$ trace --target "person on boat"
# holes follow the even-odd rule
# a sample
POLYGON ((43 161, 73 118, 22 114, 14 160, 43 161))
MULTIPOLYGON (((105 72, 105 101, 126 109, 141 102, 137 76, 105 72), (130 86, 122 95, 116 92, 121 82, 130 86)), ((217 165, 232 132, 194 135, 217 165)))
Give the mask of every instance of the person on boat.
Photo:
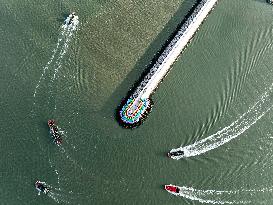
POLYGON ((179 193, 180 191, 180 190, 177 186, 176 188, 176 193, 179 193))
POLYGON ((55 133, 54 135, 53 133, 53 140, 55 144, 60 145, 62 143, 62 139, 59 133, 55 133))
POLYGON ((55 138, 54 141, 54 143, 58 145, 62 144, 62 140, 59 136, 59 138, 55 138))
POLYGON ((58 133, 58 129, 57 126, 53 126, 52 129, 53 133, 58 133))
MULTIPOLYGON (((60 132, 59 134, 58 126, 56 125, 54 120, 48 120, 48 125, 50 129, 51 136, 53 140, 53 142, 57 145, 58 145, 62 144, 62 140, 60 132)), ((74 12, 71 14, 75 14, 74 12)))
POLYGON ((59 133, 53 133, 52 136, 54 139, 60 138, 60 137, 59 133))
POLYGON ((38 180, 35 184, 36 189, 40 191, 41 192, 45 193, 49 192, 49 190, 46 186, 45 183, 39 181, 38 180))
POLYGON ((73 12, 69 15, 70 19, 68 23, 69 26, 72 22, 75 16, 75 12, 73 12))
POLYGON ((37 188, 43 192, 44 192, 46 188, 43 184, 39 183, 37 186, 37 188))

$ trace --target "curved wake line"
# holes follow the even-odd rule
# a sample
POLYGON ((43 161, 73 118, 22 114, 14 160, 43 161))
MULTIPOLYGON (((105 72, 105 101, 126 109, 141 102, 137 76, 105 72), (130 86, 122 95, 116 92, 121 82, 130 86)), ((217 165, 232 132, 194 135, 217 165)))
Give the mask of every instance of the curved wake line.
POLYGON ((245 189, 230 191, 226 191, 206 190, 201 190, 195 189, 191 187, 187 187, 183 186, 184 187, 178 187, 180 191, 178 192, 180 193, 171 193, 177 196, 180 196, 191 200, 198 201, 202 203, 219 204, 248 204, 252 202, 250 200, 241 200, 243 198, 247 198, 247 199, 251 196, 256 197, 252 194, 259 192, 272 192, 272 188, 252 189, 245 189), (227 197, 233 198, 235 197, 239 199, 239 200, 221 200, 224 198, 229 198, 227 197))
POLYGON ((198 201, 202 203, 219 204, 248 204, 252 202, 253 201, 247 200, 242 200, 240 199, 245 198, 249 199, 252 195, 254 199, 255 198, 255 194, 254 196, 253 194, 261 192, 272 192, 272 188, 251 189, 244 189, 231 191, 227 191, 207 190, 198 190, 191 187, 187 187, 183 186, 184 187, 178 187, 180 191, 178 192, 180 193, 171 193, 177 196, 180 196, 191 200, 198 201), (227 198, 238 198, 238 200, 222 200, 227 198))
POLYGON ((54 74, 51 81, 52 84, 55 79, 57 74, 62 65, 62 60, 68 49, 69 45, 69 43, 71 40, 75 30, 76 30, 77 26, 77 25, 70 27, 66 25, 63 25, 61 28, 62 30, 57 42, 56 47, 53 51, 53 53, 50 59, 47 63, 46 66, 43 67, 43 71, 35 88, 33 96, 35 99, 37 92, 42 80, 44 79, 44 75, 45 75, 50 66, 55 67, 56 67, 54 70, 54 74), (60 43, 63 42, 63 44, 60 43))
POLYGON ((179 159, 199 155, 209 151, 217 148, 221 146, 242 134, 247 130, 266 114, 266 113, 270 111, 273 105, 272 104, 271 96, 272 94, 272 84, 268 91, 262 96, 260 100, 245 113, 239 117, 236 121, 214 134, 206 138, 189 145, 175 149, 173 149, 169 152, 183 151, 185 154, 178 156, 172 156, 173 159, 179 159))
POLYGON ((57 59, 56 63, 57 67, 54 71, 54 75, 52 81, 52 83, 55 79, 59 69, 60 69, 62 65, 61 62, 62 59, 66 53, 69 46, 69 43, 73 35, 73 31, 72 33, 73 30, 69 29, 68 31, 70 31, 66 34, 66 38, 61 51, 60 50, 59 57, 57 59))
POLYGON ((70 204, 70 203, 67 199, 66 200, 67 196, 62 196, 64 195, 54 192, 49 192, 47 195, 51 198, 56 202, 59 203, 63 203, 70 204))
POLYGON ((62 40, 62 38, 59 38, 55 49, 54 48, 53 53, 50 59, 47 63, 47 64, 43 69, 43 71, 37 84, 34 91, 33 97, 36 97, 37 91, 44 76, 49 67, 53 61, 53 59, 54 59, 57 52, 60 44, 62 40))

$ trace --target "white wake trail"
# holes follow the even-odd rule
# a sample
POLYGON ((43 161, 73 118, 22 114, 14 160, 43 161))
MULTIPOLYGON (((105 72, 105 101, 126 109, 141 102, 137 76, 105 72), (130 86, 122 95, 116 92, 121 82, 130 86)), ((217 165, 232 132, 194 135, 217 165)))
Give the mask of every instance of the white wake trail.
POLYGON ((69 42, 70 42, 74 33, 73 31, 76 29, 70 28, 66 28, 62 27, 65 29, 66 29, 63 35, 65 39, 65 40, 56 62, 56 67, 54 71, 54 76, 53 74, 52 83, 56 78, 56 76, 59 70, 62 66, 62 60, 65 55, 67 51, 69 46, 69 42))
POLYGON ((66 53, 68 49, 69 45, 69 43, 71 40, 75 30, 77 29, 78 23, 77 21, 77 23, 70 26, 71 25, 62 25, 61 28, 61 32, 58 38, 57 45, 56 43, 56 47, 53 51, 53 53, 50 59, 47 63, 45 67, 44 66, 43 71, 35 88, 34 92, 33 97, 36 97, 37 92, 42 80, 43 80, 46 73, 49 68, 52 67, 54 68, 54 73, 51 82, 52 83, 55 79, 59 69, 61 68, 62 64, 62 60, 66 53))
POLYGON ((261 96, 261 99, 245 113, 239 117, 236 121, 214 134, 208 137, 189 145, 175 149, 171 149, 170 153, 179 151, 183 151, 183 155, 177 156, 170 156, 174 159, 179 159, 187 157, 196 156, 217 148, 221 146, 242 134, 247 130, 266 114, 266 113, 270 111, 273 105, 273 100, 271 100, 272 96, 272 84, 269 90, 265 94, 261 96))
POLYGON ((44 65, 43 71, 35 88, 34 92, 33 97, 36 97, 37 91, 45 74, 49 67, 52 63, 54 59, 59 47, 62 40, 63 40, 62 36, 58 38, 58 41, 56 47, 53 51, 53 53, 50 59, 47 63, 45 67, 44 65))
POLYGON ((55 202, 60 203, 70 204, 70 201, 68 201, 67 196, 60 193, 58 193, 55 191, 52 192, 52 191, 47 194, 47 195, 55 201, 55 202))
POLYGON ((183 197, 194 201, 198 201, 202 203, 211 204, 248 204, 253 202, 250 200, 255 200, 256 198, 255 194, 265 193, 268 192, 272 192, 272 186, 271 188, 251 189, 243 189, 231 191, 204 190, 200 190, 189 187, 181 186, 183 187, 178 187, 180 191, 177 193, 171 193, 174 195, 183 197), (241 200, 243 199, 248 199, 246 200, 241 200), (231 200, 228 199, 230 198, 231 200))

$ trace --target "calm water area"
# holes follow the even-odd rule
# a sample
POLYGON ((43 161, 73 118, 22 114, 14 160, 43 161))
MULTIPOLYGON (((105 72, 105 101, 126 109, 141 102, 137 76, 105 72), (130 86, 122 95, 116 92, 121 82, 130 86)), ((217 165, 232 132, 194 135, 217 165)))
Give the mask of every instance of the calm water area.
MULTIPOLYGON (((119 103, 195 2, 194 0, 110 0, 106 1, 92 0, 71 1, 25 0, 0 0, 0 204, 7 205, 67 204, 78 205, 133 205, 232 204, 273 204, 273 148, 273 76, 271 72, 273 68, 273 7, 264 0, 221 0, 202 25, 187 48, 179 58, 152 97, 154 104, 152 111, 141 127, 130 130, 120 127, 115 118, 115 111, 119 103), (217 136, 217 140, 226 141, 220 145, 214 146, 195 156, 178 160, 168 159, 165 154, 171 149, 190 145, 210 136, 217 136), (50 137, 46 120, 54 118, 64 134, 62 147, 56 147, 50 137), (60 28, 64 20, 71 11, 76 11, 80 22, 76 30, 67 32, 60 28), (44 181, 51 187, 51 194, 38 196, 33 183, 38 179, 44 181), (173 184, 183 187, 185 191, 183 196, 174 196, 164 190, 164 184, 173 184), (229 142, 224 140, 229 137, 233 137, 229 142)), ((207 147, 214 142, 209 140, 207 147)))

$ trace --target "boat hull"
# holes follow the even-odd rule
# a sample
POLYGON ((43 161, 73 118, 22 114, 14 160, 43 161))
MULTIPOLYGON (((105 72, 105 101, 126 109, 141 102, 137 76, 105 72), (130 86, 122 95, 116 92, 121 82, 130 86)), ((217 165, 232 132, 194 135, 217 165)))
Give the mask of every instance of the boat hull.
POLYGON ((179 187, 171 184, 170 185, 166 185, 164 186, 165 190, 174 195, 178 195, 180 191, 179 187))

